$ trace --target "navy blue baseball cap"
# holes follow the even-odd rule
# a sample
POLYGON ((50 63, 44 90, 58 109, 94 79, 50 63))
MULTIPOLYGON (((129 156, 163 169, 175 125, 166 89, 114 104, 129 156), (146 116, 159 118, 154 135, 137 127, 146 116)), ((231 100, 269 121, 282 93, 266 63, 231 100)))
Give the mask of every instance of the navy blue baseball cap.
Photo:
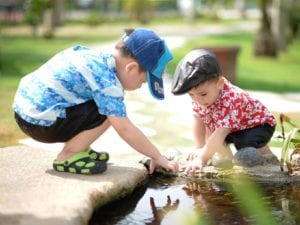
POLYGON ((159 37, 156 33, 148 29, 143 28, 139 28, 134 30, 131 34, 127 35, 125 34, 122 38, 126 46, 134 56, 140 65, 146 69, 147 73, 147 81, 150 92, 154 97, 161 100, 164 99, 163 76, 165 70, 167 65, 173 58, 171 51, 169 49, 165 43, 165 41, 159 37))

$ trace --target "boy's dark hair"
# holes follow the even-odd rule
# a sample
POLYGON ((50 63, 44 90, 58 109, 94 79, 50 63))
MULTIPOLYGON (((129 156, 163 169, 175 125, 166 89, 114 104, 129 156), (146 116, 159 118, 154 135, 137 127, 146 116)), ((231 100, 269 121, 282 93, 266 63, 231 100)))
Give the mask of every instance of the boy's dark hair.
MULTIPOLYGON (((136 58, 133 54, 128 48, 123 41, 124 40, 119 40, 121 41, 118 41, 115 47, 115 48, 119 50, 122 55, 122 56, 126 57, 130 57, 134 59, 136 59, 136 58)), ((125 29, 124 30, 124 35, 130 36, 129 35, 134 32, 135 29, 131 28, 127 28, 125 29)), ((145 70, 142 65, 139 64, 140 70, 141 71, 145 70)))
POLYGON ((185 94, 193 88, 197 86, 201 83, 205 81, 214 79, 222 75, 219 63, 215 55, 211 52, 207 50, 203 49, 197 49, 190 52, 181 60, 177 66, 174 76, 172 84, 172 94, 177 95, 185 94))
MULTIPOLYGON (((134 58, 135 58, 134 56, 127 47, 121 39, 116 45, 116 47, 115 45, 116 49, 120 50, 121 54, 126 57, 127 56, 134 58)), ((129 36, 134 30, 135 29, 130 28, 128 28, 124 30, 124 35, 125 35, 129 36)))

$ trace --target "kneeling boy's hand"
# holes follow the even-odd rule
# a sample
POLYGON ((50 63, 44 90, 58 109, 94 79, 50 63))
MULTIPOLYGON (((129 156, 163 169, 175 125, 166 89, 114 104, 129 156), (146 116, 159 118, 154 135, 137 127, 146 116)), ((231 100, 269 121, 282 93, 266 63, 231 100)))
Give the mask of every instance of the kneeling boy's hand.
POLYGON ((195 148, 197 149, 192 149, 194 150, 190 151, 187 157, 187 160, 192 160, 196 158, 197 158, 198 155, 201 154, 201 150, 203 149, 200 148, 195 148))
POLYGON ((165 158, 163 156, 155 160, 153 159, 151 159, 149 170, 149 173, 152 174, 154 172, 156 165, 159 165, 168 171, 174 172, 174 173, 178 171, 179 167, 177 162, 173 161, 170 161, 165 158))
POLYGON ((198 171, 202 171, 203 167, 204 164, 200 158, 201 157, 197 157, 192 160, 190 160, 184 172, 184 174, 188 175, 192 175, 196 172, 198 171))

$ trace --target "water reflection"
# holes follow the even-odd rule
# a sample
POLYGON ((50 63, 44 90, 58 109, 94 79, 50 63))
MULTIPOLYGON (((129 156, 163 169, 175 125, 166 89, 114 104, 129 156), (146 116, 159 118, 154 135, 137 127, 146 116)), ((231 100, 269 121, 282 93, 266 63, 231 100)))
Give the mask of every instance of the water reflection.
POLYGON ((198 215, 198 220, 204 219, 207 224, 215 224, 230 225, 235 224, 244 225, 248 224, 245 218, 236 205, 233 196, 227 191, 224 183, 211 182, 203 183, 193 182, 189 182, 184 186, 183 190, 185 190, 186 194, 194 199, 194 205, 195 215, 198 215))
POLYGON ((142 186, 134 191, 133 194, 124 198, 119 201, 113 202, 110 204, 104 206, 99 209, 95 210, 95 211, 90 221, 89 220, 89 225, 111 225, 116 224, 124 218, 128 218, 131 213, 136 209, 136 206, 138 202, 146 192, 147 188, 146 186, 142 186))
POLYGON ((171 211, 173 211, 177 209, 179 204, 179 199, 176 199, 176 201, 172 203, 170 196, 168 194, 166 203, 163 207, 159 207, 155 205, 155 201, 153 197, 150 197, 150 204, 153 216, 153 220, 150 222, 144 223, 147 225, 160 225, 165 216, 171 211))
POLYGON ((265 190, 266 195, 265 200, 271 205, 272 209, 273 215, 277 218, 278 224, 291 225, 296 225, 300 224, 300 217, 299 213, 300 207, 300 188, 298 185, 276 186, 267 186, 265 185, 261 188, 265 190))
MULTIPOLYGON (((126 225, 130 224, 145 225, 194 225, 230 225, 234 224, 243 225, 248 225, 257 224, 254 215, 247 215, 241 207, 241 200, 232 194, 234 192, 228 190, 240 188, 238 185, 210 180, 201 181, 176 178, 155 177, 151 180, 147 187, 137 190, 133 195, 129 196, 122 200, 106 206, 95 212, 93 217, 89 224, 92 225, 126 225)), ((300 191, 299 186, 277 185, 279 186, 261 184, 262 196, 261 202, 269 206, 271 216, 281 225, 293 225, 300 224, 299 203, 300 205, 300 191)), ((243 193, 247 200, 248 192, 243 193)), ((249 194, 249 202, 251 197, 249 194)))

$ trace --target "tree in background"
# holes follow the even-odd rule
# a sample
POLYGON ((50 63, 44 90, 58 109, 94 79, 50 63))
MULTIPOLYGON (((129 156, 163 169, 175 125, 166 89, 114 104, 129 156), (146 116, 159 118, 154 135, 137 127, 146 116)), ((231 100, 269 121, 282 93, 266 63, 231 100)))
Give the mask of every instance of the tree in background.
POLYGON ((254 53, 257 56, 262 56, 277 57, 277 44, 274 36, 271 29, 271 17, 269 16, 268 9, 268 5, 270 2, 270 0, 260 0, 260 5, 259 5, 261 13, 260 26, 255 40, 254 53))
POLYGON ((55 27, 62 24, 62 17, 64 9, 64 0, 27 0, 25 4, 26 12, 25 21, 32 26, 32 34, 35 38, 37 35, 37 31, 40 24, 44 23, 44 32, 43 36, 47 38, 49 38, 53 37, 55 27))
POLYGON ((284 51, 287 49, 289 42, 292 38, 296 37, 295 32, 299 27, 300 21, 300 0, 261 0, 259 1, 261 13, 260 28, 257 34, 255 42, 255 46, 254 51, 256 56, 265 56, 276 57, 279 51, 284 51), (269 3, 272 3, 273 11, 272 18, 269 14, 268 7, 272 5, 269 3))
POLYGON ((293 39, 297 37, 300 25, 300 0, 290 0, 290 5, 289 10, 288 21, 291 33, 290 38, 293 39))
POLYGON ((276 44, 277 44, 278 51, 284 51, 287 49, 288 39, 288 5, 286 1, 282 0, 273 0, 273 4, 272 27, 273 32, 274 32, 276 44))
POLYGON ((25 3, 26 14, 25 17, 25 22, 31 25, 32 31, 32 36, 34 37, 38 36, 37 35, 38 26, 42 23, 43 19, 44 12, 46 9, 51 7, 51 0, 27 0, 25 3))
POLYGON ((127 0, 124 4, 124 9, 129 13, 130 17, 138 21, 143 24, 147 23, 151 17, 155 5, 155 1, 149 0, 127 0))

